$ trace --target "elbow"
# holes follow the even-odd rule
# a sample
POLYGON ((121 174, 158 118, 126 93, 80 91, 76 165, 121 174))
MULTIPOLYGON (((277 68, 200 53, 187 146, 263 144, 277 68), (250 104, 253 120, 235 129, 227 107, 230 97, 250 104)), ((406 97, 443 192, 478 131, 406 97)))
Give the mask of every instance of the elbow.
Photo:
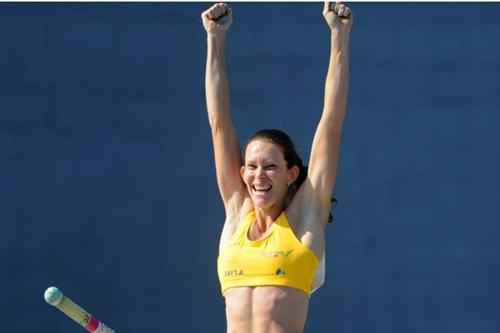
POLYGON ((210 116, 209 119, 209 123, 212 133, 214 134, 218 132, 219 132, 220 128, 220 120, 216 117, 210 116))
POLYGON ((222 131, 223 131, 231 126, 231 124, 230 120, 224 119, 220 117, 214 116, 209 116, 209 123, 213 137, 222 131))
POLYGON ((345 112, 338 112, 340 113, 328 114, 323 114, 322 118, 321 118, 320 122, 325 124, 326 125, 330 128, 335 128, 333 129, 341 128, 344 122, 345 118, 345 112))

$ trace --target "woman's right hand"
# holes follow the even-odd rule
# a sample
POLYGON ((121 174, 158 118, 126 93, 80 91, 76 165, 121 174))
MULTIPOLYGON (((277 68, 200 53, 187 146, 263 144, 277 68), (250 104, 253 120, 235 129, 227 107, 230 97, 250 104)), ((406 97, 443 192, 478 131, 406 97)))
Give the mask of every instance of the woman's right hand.
POLYGON ((201 14, 202 22, 207 34, 223 34, 227 32, 232 22, 232 10, 224 3, 217 3, 205 11, 201 14))

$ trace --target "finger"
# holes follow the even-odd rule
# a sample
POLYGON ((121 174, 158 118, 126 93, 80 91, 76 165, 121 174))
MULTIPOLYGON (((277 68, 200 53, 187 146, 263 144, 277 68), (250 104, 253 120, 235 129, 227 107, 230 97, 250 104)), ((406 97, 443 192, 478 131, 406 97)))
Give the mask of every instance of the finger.
POLYGON ((341 6, 337 8, 337 16, 342 17, 343 17, 344 13, 345 7, 341 6))
POLYGON ((348 7, 346 7, 344 11, 344 16, 342 16, 346 18, 349 17, 351 13, 351 9, 348 7))
POLYGON ((338 13, 339 7, 341 4, 341 2, 337 2, 333 5, 331 6, 333 7, 332 10, 336 15, 338 13))
POLYGON ((214 5, 208 10, 208 14, 207 17, 212 20, 216 20, 222 16, 224 16, 226 10, 225 9, 225 4, 221 3, 219 3, 214 5))
POLYGON ((335 6, 335 11, 337 15, 338 16, 344 18, 350 17, 349 16, 351 12, 350 8, 344 4, 337 2, 335 6))
POLYGON ((202 18, 209 18, 209 14, 212 8, 210 8, 201 13, 202 18))
POLYGON ((218 5, 214 5, 211 10, 209 16, 210 19, 212 20, 216 20, 220 15, 220 10, 218 5))
POLYGON ((224 15, 230 16, 231 18, 232 14, 232 10, 231 8, 226 6, 226 8, 225 6, 226 11, 224 15))
POLYGON ((219 19, 222 16, 226 15, 227 13, 228 6, 224 3, 219 3, 218 6, 218 11, 219 9, 218 15, 219 13, 219 19))
POLYGON ((225 3, 219 3, 219 7, 222 11, 221 16, 228 15, 231 11, 231 10, 227 4, 225 3))
POLYGON ((212 19, 213 18, 213 14, 214 10, 213 5, 212 7, 208 9, 205 13, 205 17, 209 19, 212 19))
POLYGON ((344 4, 340 2, 336 2, 335 6, 334 7, 334 11, 337 15, 342 16, 338 13, 343 13, 343 10, 344 12, 346 6, 344 4))

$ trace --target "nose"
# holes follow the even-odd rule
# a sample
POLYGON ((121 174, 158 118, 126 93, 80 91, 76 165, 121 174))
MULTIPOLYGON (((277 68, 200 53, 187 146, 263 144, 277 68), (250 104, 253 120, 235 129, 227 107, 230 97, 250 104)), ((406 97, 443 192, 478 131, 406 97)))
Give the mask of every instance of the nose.
POLYGON ((265 171, 263 167, 259 166, 256 170, 256 175, 258 178, 262 178, 265 174, 265 171))

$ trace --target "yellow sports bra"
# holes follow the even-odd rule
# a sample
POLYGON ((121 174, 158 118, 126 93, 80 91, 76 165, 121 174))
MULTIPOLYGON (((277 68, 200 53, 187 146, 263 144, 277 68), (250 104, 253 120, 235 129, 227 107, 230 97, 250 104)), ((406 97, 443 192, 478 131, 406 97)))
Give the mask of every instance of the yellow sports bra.
POLYGON ((250 211, 238 226, 228 245, 220 253, 218 259, 218 275, 221 286, 222 294, 229 288, 248 286, 283 286, 296 288, 310 294, 316 270, 319 263, 318 257, 297 238, 288 224, 286 215, 283 211, 274 224, 273 229, 269 235, 261 239, 254 241, 248 239, 248 231, 251 224, 255 219, 255 211, 250 211))

